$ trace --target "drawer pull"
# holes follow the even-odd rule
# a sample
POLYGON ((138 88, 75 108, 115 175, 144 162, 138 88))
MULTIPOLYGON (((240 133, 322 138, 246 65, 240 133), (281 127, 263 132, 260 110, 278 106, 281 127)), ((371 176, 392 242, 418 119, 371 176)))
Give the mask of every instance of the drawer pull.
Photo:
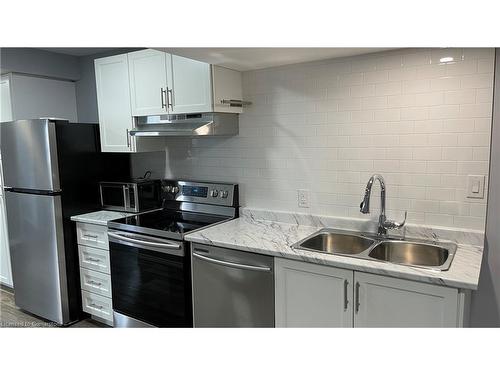
POLYGON ((100 259, 89 257, 88 256, 86 260, 92 262, 99 263, 100 261, 100 259))
POLYGON ((97 240, 98 236, 99 235, 83 234, 83 237, 89 239, 93 240, 97 240))
POLYGON ((86 282, 88 283, 88 284, 97 286, 101 286, 102 284, 103 283, 92 281, 94 280, 90 280, 86 282))
POLYGON ((99 305, 94 304, 96 303, 92 303, 88 306, 95 308, 99 310, 102 310, 104 307, 105 306, 99 305))

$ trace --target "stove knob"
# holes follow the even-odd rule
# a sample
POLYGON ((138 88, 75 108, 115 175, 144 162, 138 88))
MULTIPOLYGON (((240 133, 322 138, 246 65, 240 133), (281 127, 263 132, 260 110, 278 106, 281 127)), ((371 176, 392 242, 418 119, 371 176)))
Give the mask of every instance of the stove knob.
POLYGON ((179 187, 177 186, 173 186, 171 190, 173 192, 171 193, 177 194, 179 191, 179 187))
POLYGON ((165 191, 168 193, 170 193, 172 190, 172 186, 169 185, 165 187, 165 191))
POLYGON ((212 190, 210 194, 212 198, 213 197, 217 197, 218 195, 218 190, 214 190, 216 189, 212 190))
POLYGON ((221 193, 221 197, 225 199, 228 197, 228 191, 222 191, 221 193))

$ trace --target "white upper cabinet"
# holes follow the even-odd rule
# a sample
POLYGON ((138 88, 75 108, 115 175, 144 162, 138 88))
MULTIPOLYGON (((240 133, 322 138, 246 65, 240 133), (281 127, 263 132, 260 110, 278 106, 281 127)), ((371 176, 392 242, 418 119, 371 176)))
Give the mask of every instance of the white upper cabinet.
POLYGON ((242 106, 231 106, 229 103, 243 102, 242 85, 242 79, 241 72, 218 66, 213 65, 212 68, 213 94, 214 110, 215 112, 238 113, 242 113, 242 106))
POLYGON ((5 75, 5 76, 0 77, 0 105, 1 103, 0 112, 0 122, 13 121, 11 101, 10 86, 10 81, 9 76, 5 75))
POLYGON ((127 54, 123 54, 95 60, 95 67, 97 98, 98 106, 101 146, 103 152, 128 152, 133 151, 131 144, 131 139, 129 132, 133 127, 133 119, 131 111, 128 61, 127 54))
POLYGON ((355 272, 355 286, 354 327, 457 327, 459 314, 458 291, 457 289, 388 277, 359 272, 355 272))
POLYGON ((128 54, 129 73, 130 85, 130 98, 132 110, 132 116, 159 115, 167 113, 167 90, 171 87, 167 79, 167 60, 170 61, 171 57, 170 55, 160 51, 149 49, 133 52, 128 54))
POLYGON ((211 71, 210 64, 174 55, 171 55, 170 70, 167 63, 167 71, 171 71, 172 83, 171 91, 168 92, 168 102, 171 107, 171 113, 183 113, 208 112, 213 111, 212 98, 211 71))
POLYGON ((131 98, 129 80, 129 62, 127 54, 113 56, 97 59, 95 61, 96 84, 100 131, 101 145, 102 152, 140 152, 159 151, 164 150, 165 145, 165 141, 160 138, 140 139, 130 136, 130 131, 134 126, 134 122, 131 105, 131 98))
POLYGON ((1 103, 0 118, 0 122, 27 119, 36 119, 42 117, 62 118, 73 122, 77 122, 77 113, 75 83, 69 81, 12 73, 1 76, 0 85, 0 99, 1 103))

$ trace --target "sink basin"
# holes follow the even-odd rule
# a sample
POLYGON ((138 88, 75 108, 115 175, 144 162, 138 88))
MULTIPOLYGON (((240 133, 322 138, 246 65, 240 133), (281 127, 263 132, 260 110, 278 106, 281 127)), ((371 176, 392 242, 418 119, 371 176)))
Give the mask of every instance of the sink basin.
POLYGON ((389 240, 387 241, 382 241, 373 248, 368 255, 371 258, 392 263, 431 268, 436 268, 442 270, 448 269, 451 262, 450 249, 441 246, 417 242, 389 240))
POLYGON ((360 236, 344 233, 324 232, 320 232, 306 239, 297 245, 298 248, 315 251, 334 254, 342 254, 346 255, 353 254, 358 254, 366 250, 376 242, 374 240, 360 236))
POLYGON ((333 229, 321 229, 321 230, 290 246, 295 249, 319 252, 327 254, 347 256, 365 260, 377 261, 441 271, 445 271, 449 269, 458 245, 451 242, 433 242, 424 240, 381 237, 375 234, 362 233, 333 229))

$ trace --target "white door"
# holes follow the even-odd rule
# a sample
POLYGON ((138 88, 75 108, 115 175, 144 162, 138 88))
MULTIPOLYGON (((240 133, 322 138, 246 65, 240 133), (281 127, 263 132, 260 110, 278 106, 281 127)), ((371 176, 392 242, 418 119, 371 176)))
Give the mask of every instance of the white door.
POLYGON ((12 278, 11 269, 10 254, 7 234, 7 225, 5 208, 4 201, 4 197, 2 191, 0 191, 0 283, 12 287, 12 278))
POLYGON ((12 112, 11 100, 10 87, 10 82, 8 74, 0 77, 0 122, 13 121, 12 112))
POLYGON ((129 82, 129 74, 127 53, 95 60, 96 85, 98 106, 101 146, 103 152, 129 152, 133 150, 130 137, 129 132, 133 127, 133 120, 131 112, 129 82))
POLYGON ((208 112, 212 112, 212 100, 211 79, 210 64, 174 55, 171 55, 171 59, 167 59, 167 73, 172 75, 172 86, 169 101, 173 108, 172 113, 185 113, 208 112))
POLYGON ((275 317, 276 327, 352 327, 353 311, 353 271, 291 260, 275 258, 275 282, 276 286, 275 295, 275 317))
POLYGON ((457 327, 458 293, 457 289, 383 276, 376 275, 360 272, 354 272, 355 281, 354 322, 354 327, 457 327))
POLYGON ((156 115, 166 114, 168 110, 166 97, 168 88, 166 60, 170 59, 170 55, 163 52, 150 49, 128 53, 130 87, 132 114, 133 116, 156 115))

